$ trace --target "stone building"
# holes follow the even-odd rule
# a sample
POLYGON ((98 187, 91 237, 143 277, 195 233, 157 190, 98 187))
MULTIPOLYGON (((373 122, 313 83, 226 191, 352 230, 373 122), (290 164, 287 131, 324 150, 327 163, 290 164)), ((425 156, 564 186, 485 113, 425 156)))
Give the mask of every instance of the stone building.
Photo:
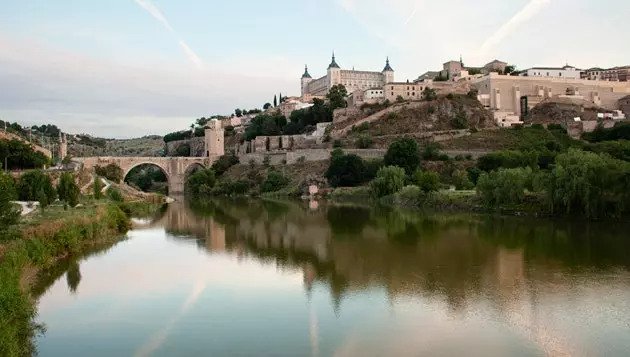
POLYGON ((68 154, 68 148, 66 135, 60 132, 59 135, 58 156, 59 160, 63 160, 68 154))
POLYGON ((614 67, 609 69, 596 68, 598 67, 587 69, 581 73, 581 78, 591 80, 618 81, 627 82, 625 81, 630 81, 630 66, 622 66, 618 67, 614 67))
POLYGON ((519 75, 523 76, 534 77, 543 77, 564 78, 581 79, 581 70, 567 64, 562 67, 534 67, 520 72, 519 75))
POLYGON ((220 121, 216 119, 212 119, 206 124, 205 131, 205 156, 220 156, 224 155, 224 131, 220 121))
POLYGON ((314 80, 308 72, 308 66, 305 67, 305 71, 301 79, 301 93, 302 97, 313 96, 325 96, 331 87, 338 84, 344 85, 349 93, 359 90, 364 90, 376 87, 381 87, 386 84, 394 81, 394 71, 389 63, 388 57, 385 66, 381 72, 371 71, 343 70, 337 63, 333 52, 332 61, 328 67, 326 75, 314 80))

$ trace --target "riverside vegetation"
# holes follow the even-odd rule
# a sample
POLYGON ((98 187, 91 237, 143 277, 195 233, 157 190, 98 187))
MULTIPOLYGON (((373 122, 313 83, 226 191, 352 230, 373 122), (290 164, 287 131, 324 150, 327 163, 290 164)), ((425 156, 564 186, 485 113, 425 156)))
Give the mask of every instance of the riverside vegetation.
POLYGON ((94 195, 80 196, 80 190, 71 173, 63 173, 54 188, 50 177, 41 171, 28 171, 16 180, 4 173, 0 173, 0 356, 26 356, 36 353, 33 341, 37 333, 45 330, 43 326, 36 323, 36 303, 30 294, 30 289, 37 272, 51 267, 61 259, 76 256, 93 246, 119 240, 121 236, 131 228, 131 216, 138 212, 149 214, 151 204, 144 202, 135 203, 126 202, 118 190, 111 188, 106 192, 110 199, 102 199, 101 192, 100 179, 94 180, 94 195), (17 199, 39 201, 39 209, 22 217, 17 207, 10 202, 17 199))
POLYGON ((247 177, 236 180, 224 178, 224 173, 232 166, 238 164, 238 158, 227 156, 221 159, 221 164, 194 174, 187 182, 187 189, 195 195, 205 196, 270 195, 300 196, 308 193, 307 186, 314 183, 321 187, 330 186, 332 190, 324 190, 326 196, 336 199, 363 197, 377 202, 402 206, 441 209, 498 211, 557 216, 578 216, 590 219, 620 219, 626 217, 630 208, 630 125, 622 124, 610 129, 599 128, 592 134, 586 135, 583 140, 571 139, 563 126, 550 124, 547 128, 540 125, 503 129, 512 136, 521 138, 520 149, 491 152, 474 161, 462 156, 451 158, 441 153, 439 143, 428 143, 421 146, 411 137, 400 138, 390 145, 383 160, 364 160, 353 154, 346 154, 340 149, 333 150, 327 168, 320 179, 308 177, 298 183, 287 173, 289 165, 271 165, 267 162, 263 171, 258 164, 251 163, 247 177))

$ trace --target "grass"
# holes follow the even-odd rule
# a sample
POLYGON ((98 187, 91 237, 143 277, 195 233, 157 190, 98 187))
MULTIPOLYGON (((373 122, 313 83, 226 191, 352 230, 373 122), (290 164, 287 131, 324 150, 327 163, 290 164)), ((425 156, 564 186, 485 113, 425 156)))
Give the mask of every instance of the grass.
POLYGON ((36 307, 21 284, 22 274, 27 267, 38 269, 50 267, 59 259, 72 254, 78 254, 84 249, 106 238, 116 237, 130 229, 131 225, 130 219, 116 204, 104 203, 87 206, 83 209, 78 208, 66 210, 61 206, 53 206, 28 218, 9 240, 5 240, 0 246, 0 356, 30 356, 36 352, 33 342, 35 336, 43 328, 35 323, 36 307))

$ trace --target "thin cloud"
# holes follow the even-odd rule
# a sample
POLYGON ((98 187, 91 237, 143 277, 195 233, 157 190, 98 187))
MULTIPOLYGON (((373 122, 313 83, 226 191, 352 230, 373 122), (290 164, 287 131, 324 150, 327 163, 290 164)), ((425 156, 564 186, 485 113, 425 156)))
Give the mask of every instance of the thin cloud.
POLYGON ((526 22, 550 4, 551 0, 531 0, 527 5, 511 18, 483 43, 479 50, 479 55, 483 55, 488 53, 498 44, 510 35, 521 25, 526 22))
POLYGON ((147 0, 135 0, 137 4, 138 4, 147 11, 151 15, 165 26, 167 30, 177 38, 179 44, 190 59, 197 67, 199 69, 203 69, 205 68, 203 63, 199 57, 192 50, 176 33, 173 28, 165 17, 162 13, 151 1, 147 0))

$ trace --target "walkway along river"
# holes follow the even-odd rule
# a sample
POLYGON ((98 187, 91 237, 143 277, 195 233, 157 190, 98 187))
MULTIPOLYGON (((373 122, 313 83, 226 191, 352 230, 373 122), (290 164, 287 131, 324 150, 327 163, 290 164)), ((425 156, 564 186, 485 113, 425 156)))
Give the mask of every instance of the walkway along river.
POLYGON ((630 352, 630 246, 627 226, 562 222, 464 214, 429 216, 387 209, 324 205, 310 207, 300 202, 221 201, 170 206, 164 214, 128 233, 128 238, 108 250, 59 267, 40 282, 39 319, 48 329, 38 341, 40 356, 362 356, 629 356, 630 352))

